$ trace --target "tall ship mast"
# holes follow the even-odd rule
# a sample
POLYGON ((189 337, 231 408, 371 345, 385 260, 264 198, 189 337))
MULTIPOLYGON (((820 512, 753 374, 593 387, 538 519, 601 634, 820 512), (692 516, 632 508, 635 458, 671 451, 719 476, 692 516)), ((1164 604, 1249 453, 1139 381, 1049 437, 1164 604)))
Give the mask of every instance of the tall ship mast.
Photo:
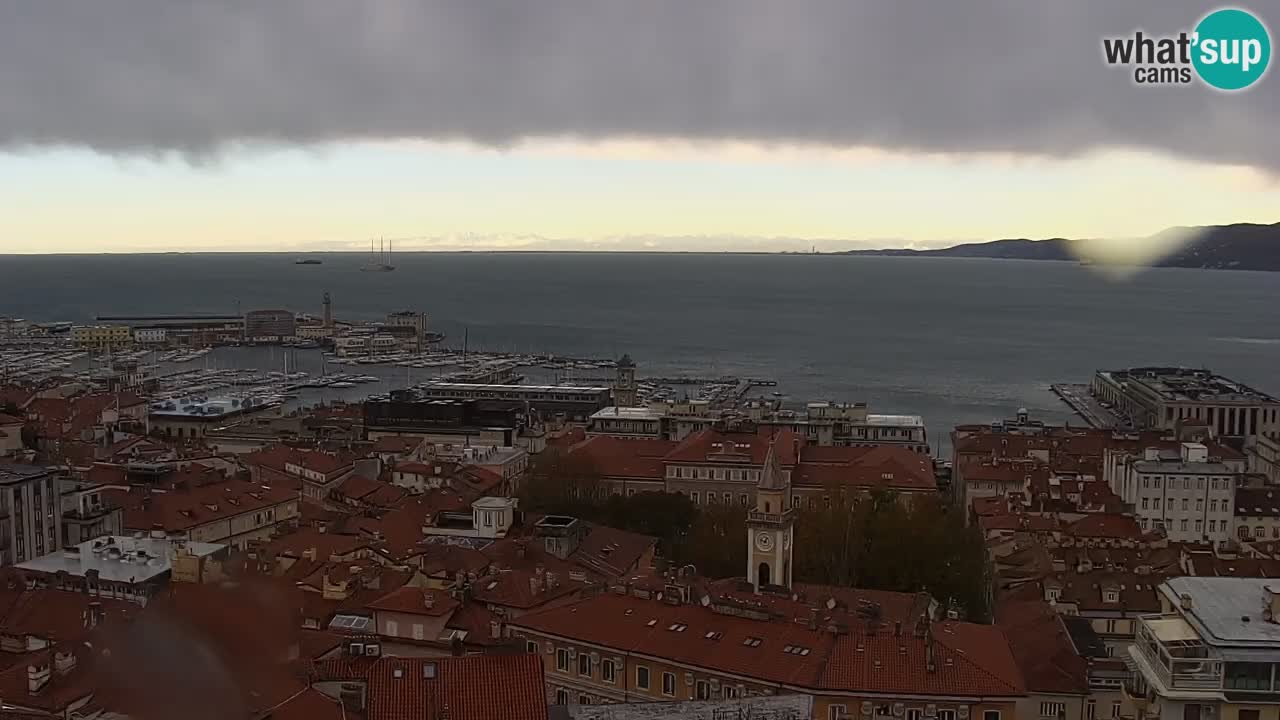
POLYGON ((391 247, 389 243, 384 246, 383 240, 379 238, 377 251, 375 253, 374 243, 371 238, 371 244, 370 259, 369 263, 363 266, 361 270, 367 272, 387 272, 395 270, 395 266, 391 262, 391 247))

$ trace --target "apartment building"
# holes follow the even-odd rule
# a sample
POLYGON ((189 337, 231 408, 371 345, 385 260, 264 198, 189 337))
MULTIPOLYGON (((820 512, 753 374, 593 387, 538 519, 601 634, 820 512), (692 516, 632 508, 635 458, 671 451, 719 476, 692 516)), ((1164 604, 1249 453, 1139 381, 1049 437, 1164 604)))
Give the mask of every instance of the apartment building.
POLYGON ((130 327, 123 325, 97 324, 93 325, 81 325, 73 326, 71 332, 72 341, 78 348, 94 350, 120 348, 131 344, 132 336, 130 327))
POLYGON ((1205 443, 1182 442, 1175 447, 1147 446, 1140 456, 1126 458, 1113 478, 1112 489, 1127 503, 1131 504, 1143 530, 1163 530, 1171 541, 1223 543, 1232 537, 1235 516, 1234 509, 1236 492, 1245 464, 1244 458, 1228 448, 1213 445, 1214 455, 1205 443))
POLYGON ((1280 588, 1274 580, 1260 578, 1184 577, 1168 580, 1159 587, 1162 612, 1142 617, 1128 658, 1135 676, 1126 689, 1136 702, 1141 720, 1270 720, 1280 714, 1280 680, 1274 671, 1280 661, 1280 588))
POLYGON ((225 480, 197 486, 184 483, 174 490, 162 492, 150 492, 146 490, 112 493, 109 500, 123 508, 123 523, 126 530, 146 532, 161 531, 170 538, 228 545, 236 549, 247 548, 253 541, 269 541, 278 527, 296 522, 299 516, 299 495, 297 491, 281 487, 270 487, 241 480, 225 480))
POLYGON ((16 564, 59 550, 62 536, 61 528, 62 516, 57 476, 44 468, 24 465, 0 464, 0 565, 16 564))

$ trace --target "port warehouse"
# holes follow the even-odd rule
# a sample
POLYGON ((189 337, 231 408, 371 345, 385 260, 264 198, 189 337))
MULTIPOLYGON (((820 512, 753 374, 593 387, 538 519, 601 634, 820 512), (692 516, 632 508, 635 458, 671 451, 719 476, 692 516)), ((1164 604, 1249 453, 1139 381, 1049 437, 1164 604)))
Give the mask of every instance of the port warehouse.
POLYGON ((164 315, 142 316, 97 316, 96 323, 125 326, 136 332, 140 330, 163 330, 169 343, 175 344, 208 345, 220 342, 232 342, 242 340, 244 333, 245 319, 242 315, 229 314, 225 315, 164 315))
POLYGON ((611 390, 606 387, 584 387, 459 383, 440 382, 369 398, 365 404, 365 422, 368 429, 386 428, 408 431, 438 427, 454 423, 458 426, 504 426, 522 414, 533 413, 545 418, 560 416, 583 423, 593 414, 611 404, 611 390))

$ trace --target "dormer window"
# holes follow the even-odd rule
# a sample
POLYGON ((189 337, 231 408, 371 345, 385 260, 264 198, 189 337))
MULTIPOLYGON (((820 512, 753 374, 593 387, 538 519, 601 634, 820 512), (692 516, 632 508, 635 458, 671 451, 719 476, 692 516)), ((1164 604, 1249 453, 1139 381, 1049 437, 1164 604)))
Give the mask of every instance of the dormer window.
POLYGON ((1055 602, 1059 600, 1061 592, 1059 588, 1046 588, 1046 599, 1051 602, 1055 602))
POLYGON ((1119 591, 1112 589, 1104 590, 1103 596, 1104 602, 1111 603, 1115 603, 1119 602, 1119 591))

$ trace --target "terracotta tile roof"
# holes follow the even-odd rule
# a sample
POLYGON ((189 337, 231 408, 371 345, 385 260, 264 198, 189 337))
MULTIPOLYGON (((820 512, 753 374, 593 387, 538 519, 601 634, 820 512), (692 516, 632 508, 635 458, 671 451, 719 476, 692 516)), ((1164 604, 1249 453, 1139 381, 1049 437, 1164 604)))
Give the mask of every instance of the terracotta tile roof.
POLYGON ((1074 537, 1083 538, 1141 539, 1145 535, 1134 517, 1120 514, 1093 513, 1067 525, 1063 529, 1064 533, 1074 537))
POLYGON ((0 405, 6 405, 11 404, 20 409, 24 408, 28 401, 32 400, 36 391, 32 389, 17 385, 0 385, 0 405))
POLYGON ((339 473, 351 467, 356 459, 354 454, 347 452, 338 452, 332 453, 319 450, 300 450, 290 462, 306 469, 322 473, 327 476, 339 473))
POLYGON ((68 644, 28 654, 23 661, 0 673, 0 694, 6 705, 14 705, 60 715, 66 712, 69 706, 94 694, 93 656, 83 645, 68 644), (63 676, 54 671, 47 684, 34 694, 29 691, 28 678, 28 666, 33 665, 45 665, 53 669, 55 652, 69 652, 76 656, 76 667, 63 676))
POLYGON ((819 618, 816 629, 805 623, 757 620, 718 612, 698 605, 672 605, 611 592, 560 607, 528 613, 509 623, 513 631, 535 631, 641 655, 671 660, 716 672, 739 675, 804 690, 969 697, 1007 697, 1023 695, 1021 681, 1003 633, 996 627, 947 622, 931 625, 933 668, 929 669, 929 641, 906 627, 897 637, 892 626, 881 626, 871 635, 864 623, 834 634, 827 627, 826 618, 819 618))
POLYGON ((149 530, 159 527, 170 533, 183 532, 208 523, 245 514, 263 511, 298 498, 297 493, 283 488, 271 487, 240 480, 226 480, 202 486, 151 493, 149 498, 141 493, 131 493, 123 498, 116 496, 124 508, 124 527, 131 530, 149 530))
POLYGON ((407 495, 404 489, 379 480, 369 478, 363 475, 356 474, 347 477, 334 492, 339 497, 366 505, 388 508, 392 507, 407 495))
POLYGON ((367 550, 371 544, 365 539, 357 536, 322 532, 315 528, 303 527, 291 533, 278 537, 267 544, 265 549, 279 556, 301 558, 308 549, 316 549, 316 560, 323 563, 335 556, 345 556, 359 554, 361 550, 367 550))
POLYGON ((1280 491, 1267 487, 1241 487, 1236 489, 1234 513, 1238 517, 1280 517, 1280 491))
POLYGON ((422 476, 430 476, 435 472, 432 465, 419 462, 408 462, 406 463, 397 463, 394 468, 394 472, 408 474, 412 474, 422 476))
POLYGON ((1043 601, 1003 603, 995 611, 997 623, 1004 631, 1029 693, 1088 694, 1088 662, 1078 654, 1060 614, 1043 601))
POLYGON ((367 605, 370 610, 402 613, 434 617, 442 617, 448 615, 460 604, 445 591, 405 586, 392 592, 367 605))
POLYGON ((658 541, 656 537, 641 534, 601 525, 592 525, 577 549, 569 558, 570 562, 581 566, 585 569, 611 579, 631 571, 645 569, 635 567, 645 553, 654 550, 658 541))
POLYGON ((528 609, 543 606, 555 600, 567 598, 576 593, 584 587, 583 583, 569 580, 567 576, 557 576, 554 586, 545 576, 540 580, 536 572, 509 569, 489 573, 476 579, 471 585, 473 598, 479 602, 519 609, 528 609))
POLYGON ((302 629, 299 634, 299 657, 306 660, 317 660, 339 648, 343 640, 343 636, 327 631, 302 629))
POLYGON ((801 450, 801 462, 793 470, 792 483, 801 486, 844 486, 884 488, 912 491, 937 491, 934 467, 927 456, 903 448, 891 446, 872 447, 806 447, 801 450))
POLYGON ((74 642, 90 634, 89 619, 90 605, 97 602, 103 613, 103 623, 115 623, 126 622, 133 618, 140 609, 139 605, 127 601, 96 597, 80 592, 51 589, 39 589, 22 592, 4 614, 0 627, 0 633, 14 635, 33 636, 56 642, 74 642))
POLYGON ((407 498, 380 518, 380 530, 383 536, 381 547, 389 557, 403 559, 422 552, 423 526, 432 521, 438 512, 468 510, 471 500, 454 491, 445 489, 440 489, 407 498))
POLYGON ((445 627, 450 630, 458 630, 466 633, 464 641, 465 645, 484 647, 488 648, 506 646, 511 643, 508 639, 500 637, 494 638, 492 631, 494 622, 503 623, 506 617, 488 609, 485 605, 473 602, 460 605, 447 622, 445 627))
MULTIPOLYGON (((368 687, 367 720, 417 720, 440 717, 446 709, 450 720, 548 720, 542 659, 532 654, 496 655, 458 657, 420 658, 382 656, 371 663, 366 672, 368 687)), ((321 664, 317 671, 322 680, 332 677, 329 664, 321 664)), ((336 672, 348 679, 353 674, 350 667, 337 667, 336 672)))
POLYGON ((20 425, 26 422, 24 418, 14 416, 0 413, 0 426, 20 425))
POLYGON ((587 439, 573 447, 569 452, 569 458, 586 462, 603 477, 644 479, 661 481, 665 473, 664 458, 677 447, 677 443, 671 441, 650 439, 630 439, 599 435, 587 439))
POLYGON ((776 443, 779 465, 788 469, 797 463, 797 446, 802 441, 799 435, 789 430, 770 432, 762 428, 758 433, 738 432, 725 432, 714 429, 706 429, 693 434, 677 445, 666 457, 667 462, 707 462, 709 458, 728 460, 729 456, 741 454, 744 458, 742 462, 754 465, 763 465, 770 443, 776 443))
POLYGON ((302 452, 293 448, 282 445, 274 445, 247 454, 242 457, 242 461, 247 465, 264 467, 282 473, 286 472, 286 464, 301 462, 302 452))
POLYGON ((499 474, 485 468, 474 466, 465 466, 457 469, 450 480, 451 486, 458 490, 471 492, 477 495, 487 495, 492 493, 503 485, 505 479, 499 474))
POLYGON ((347 715, 339 701, 311 688, 307 688, 282 703, 271 709, 270 716, 271 720, 347 720, 347 715))
POLYGON ((453 577, 459 572, 481 572, 490 565, 490 559, 483 552, 467 547, 444 544, 431 544, 424 547, 420 568, 425 575, 434 575, 440 573, 453 577))

